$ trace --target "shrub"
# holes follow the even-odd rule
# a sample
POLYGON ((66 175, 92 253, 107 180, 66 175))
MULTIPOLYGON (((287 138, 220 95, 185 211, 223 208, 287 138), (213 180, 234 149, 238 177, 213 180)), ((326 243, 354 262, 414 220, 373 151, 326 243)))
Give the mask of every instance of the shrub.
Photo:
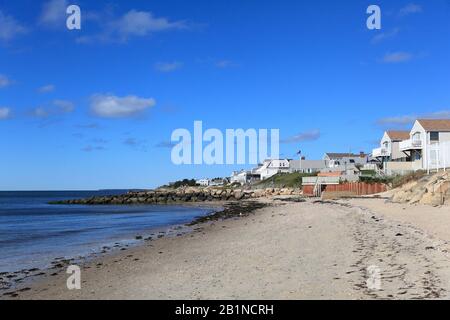
POLYGON ((393 179, 392 177, 388 177, 370 176, 360 176, 359 179, 360 182, 363 182, 372 184, 377 183, 381 183, 389 185, 392 183, 393 179))
POLYGON ((412 181, 419 180, 425 176, 427 174, 426 171, 420 170, 418 171, 413 172, 403 175, 398 175, 392 178, 392 186, 393 188, 397 188, 403 186, 403 185, 412 181))
POLYGON ((177 181, 176 181, 167 185, 163 185, 162 188, 171 188, 175 189, 184 186, 198 186, 195 179, 185 179, 177 181))

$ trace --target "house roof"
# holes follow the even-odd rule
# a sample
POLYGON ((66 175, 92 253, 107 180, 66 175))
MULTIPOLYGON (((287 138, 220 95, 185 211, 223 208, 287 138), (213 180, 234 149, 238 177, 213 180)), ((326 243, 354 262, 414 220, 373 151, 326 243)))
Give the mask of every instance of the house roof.
POLYGON ((450 131, 450 119, 419 119, 417 120, 423 128, 427 131, 450 131))
POLYGON ((318 173, 318 176, 321 177, 333 177, 340 176, 342 175, 342 171, 335 171, 333 172, 324 172, 318 173))
POLYGON ((367 155, 368 154, 363 154, 345 153, 326 153, 327 156, 331 159, 339 159, 347 157, 366 157, 367 155))
POLYGON ((410 137, 410 132, 408 131, 386 131, 387 134, 391 140, 400 140, 398 141, 408 140, 410 137))
POLYGON ((321 169, 326 167, 326 162, 323 160, 291 160, 290 163, 290 168, 295 169, 321 169))

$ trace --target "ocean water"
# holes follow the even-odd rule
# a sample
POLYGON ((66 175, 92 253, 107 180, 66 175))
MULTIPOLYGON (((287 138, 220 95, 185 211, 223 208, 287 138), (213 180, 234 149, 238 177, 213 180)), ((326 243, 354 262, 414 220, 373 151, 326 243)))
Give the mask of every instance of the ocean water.
POLYGON ((103 246, 109 246, 115 243, 132 243, 137 234, 147 235, 153 230, 159 230, 191 221, 196 217, 211 213, 213 209, 176 206, 149 205, 145 206, 94 206, 72 205, 49 205, 49 201, 90 197, 96 195, 119 194, 125 191, 80 191, 76 192, 61 191, 57 192, 0 192, 0 272, 11 272, 29 268, 47 268, 55 257, 71 258, 81 256, 86 256, 100 251, 103 246))

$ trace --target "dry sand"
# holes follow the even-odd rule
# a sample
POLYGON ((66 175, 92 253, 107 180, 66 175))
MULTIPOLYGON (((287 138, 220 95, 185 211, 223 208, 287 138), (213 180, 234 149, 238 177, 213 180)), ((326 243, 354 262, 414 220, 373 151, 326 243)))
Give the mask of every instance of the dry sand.
POLYGON ((401 205, 386 204, 383 200, 365 200, 343 201, 336 203, 298 203, 270 200, 273 205, 259 210, 249 216, 199 225, 194 233, 175 238, 164 238, 106 257, 82 267, 82 289, 70 291, 66 288, 66 274, 45 278, 31 286, 31 290, 20 292, 18 299, 365 299, 388 298, 400 299, 449 298, 450 262, 445 251, 445 239, 450 237, 445 227, 450 225, 447 208, 402 209, 401 205), (369 266, 376 266, 381 272, 381 290, 370 290, 366 284, 369 266), (417 209, 416 219, 405 213, 417 209), (426 213, 433 217, 430 221, 421 216, 426 213))

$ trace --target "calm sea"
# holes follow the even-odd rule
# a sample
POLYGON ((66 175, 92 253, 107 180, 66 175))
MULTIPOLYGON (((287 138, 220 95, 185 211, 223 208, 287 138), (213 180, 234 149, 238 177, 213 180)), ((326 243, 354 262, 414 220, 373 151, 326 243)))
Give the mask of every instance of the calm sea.
POLYGON ((117 243, 132 242, 137 234, 147 235, 151 230, 161 229, 175 225, 187 223, 196 217, 210 213, 212 209, 175 206, 94 206, 70 205, 49 205, 48 201, 89 197, 97 195, 118 194, 125 191, 79 191, 75 192, 63 191, 56 192, 0 192, 0 272, 11 272, 33 267, 42 268, 48 267, 53 259, 57 257, 71 258, 88 255, 100 251, 102 247, 117 243))

